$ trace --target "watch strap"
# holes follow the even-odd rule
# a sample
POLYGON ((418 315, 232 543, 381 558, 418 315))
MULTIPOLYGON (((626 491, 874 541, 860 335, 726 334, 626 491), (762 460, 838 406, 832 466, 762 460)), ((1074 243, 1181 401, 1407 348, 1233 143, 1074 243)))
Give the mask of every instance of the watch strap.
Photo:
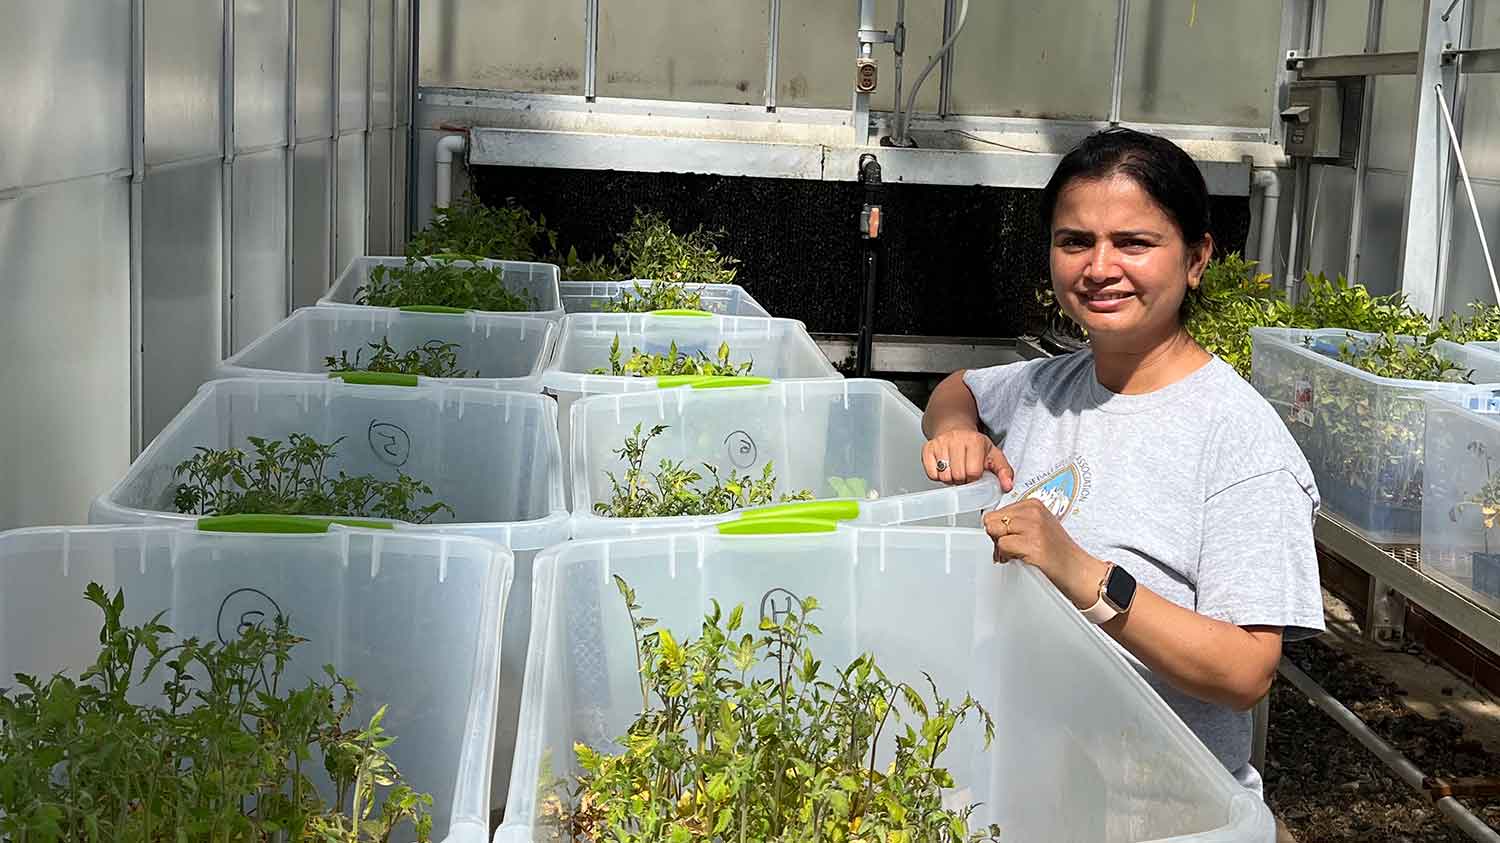
POLYGON ((1084 617, 1095 625, 1101 625, 1110 621, 1120 614, 1120 610, 1111 603, 1106 597, 1107 588, 1111 575, 1116 571, 1117 567, 1114 563, 1110 563, 1107 571, 1100 581, 1098 597, 1093 605, 1085 609, 1081 610, 1084 617))

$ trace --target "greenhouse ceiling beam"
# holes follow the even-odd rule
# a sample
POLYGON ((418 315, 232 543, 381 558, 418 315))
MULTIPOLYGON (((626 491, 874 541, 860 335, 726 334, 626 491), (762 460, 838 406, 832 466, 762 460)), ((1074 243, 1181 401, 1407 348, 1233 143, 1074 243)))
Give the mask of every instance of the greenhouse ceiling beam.
MULTIPOLYGON (((475 128, 470 134, 469 164, 658 173, 685 173, 848 182, 857 180, 859 155, 875 151, 879 157, 885 182, 1040 189, 1047 183, 1061 156, 1055 153, 1002 150, 975 150, 872 148, 865 146, 778 142, 521 129, 475 128)), ((1248 196, 1250 167, 1244 161, 1199 163, 1212 194, 1248 196)))

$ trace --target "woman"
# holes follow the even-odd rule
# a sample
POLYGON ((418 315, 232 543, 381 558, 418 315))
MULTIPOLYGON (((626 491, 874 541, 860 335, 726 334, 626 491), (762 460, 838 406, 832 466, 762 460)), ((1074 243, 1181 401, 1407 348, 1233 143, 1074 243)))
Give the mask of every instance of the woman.
POLYGON ((1269 691, 1284 641, 1315 635, 1324 627, 1312 528, 1318 497, 1307 463, 1273 409, 1225 363, 1196 345, 1182 322, 1212 252, 1206 186, 1194 162, 1169 140, 1116 128, 1092 136, 1063 158, 1043 194, 1042 213, 1051 234, 1050 263, 1054 294, 1069 315, 1089 332, 1090 348, 1071 355, 954 373, 935 390, 924 417, 924 464, 930 477, 956 485, 994 471, 1005 493, 1001 507, 984 518, 998 560, 1031 563, 1124 650, 1155 688, 1244 786, 1260 794, 1261 778, 1250 764, 1252 707, 1269 691))

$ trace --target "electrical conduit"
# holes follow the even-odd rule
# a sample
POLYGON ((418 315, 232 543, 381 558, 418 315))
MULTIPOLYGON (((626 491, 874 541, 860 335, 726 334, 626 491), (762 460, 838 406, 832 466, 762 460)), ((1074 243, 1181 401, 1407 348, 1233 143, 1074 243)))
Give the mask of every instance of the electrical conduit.
POLYGON ((904 109, 898 109, 893 139, 894 145, 903 147, 908 145, 907 134, 917 95, 928 76, 941 62, 945 55, 952 50, 965 26, 969 9, 969 0, 963 0, 957 24, 948 39, 931 59, 914 83, 908 95, 904 109))
POLYGON ((1280 179, 1275 169, 1254 169, 1252 173, 1251 183, 1252 191, 1259 191, 1261 199, 1258 212, 1259 224, 1256 252, 1252 256, 1260 265, 1261 271, 1274 272, 1274 267, 1270 265, 1274 256, 1279 214, 1280 179))

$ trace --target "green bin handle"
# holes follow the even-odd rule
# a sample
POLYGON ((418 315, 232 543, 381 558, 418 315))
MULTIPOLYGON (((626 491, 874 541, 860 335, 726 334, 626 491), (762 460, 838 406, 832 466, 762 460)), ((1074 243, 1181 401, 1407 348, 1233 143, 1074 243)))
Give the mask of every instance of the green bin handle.
POLYGON ((482 256, 458 253, 446 252, 422 256, 422 258, 428 258, 443 261, 469 261, 477 264, 481 262, 490 259, 482 256))
POLYGON ((815 500, 793 502, 762 507, 741 512, 738 520, 744 521, 787 518, 838 521, 852 520, 858 517, 860 512, 859 502, 854 500, 815 500))
POLYGON ((400 312, 421 313, 450 314, 464 314, 468 312, 466 309, 454 307, 437 305, 410 305, 399 307, 400 312))
POLYGON ((837 529, 837 521, 826 519, 809 517, 747 518, 717 525, 718 532, 723 535, 781 535, 823 533, 832 532, 837 529))
POLYGON ((335 524, 352 527, 390 530, 395 528, 391 523, 364 519, 306 516, 258 514, 243 514, 238 515, 202 517, 196 522, 199 531, 212 532, 260 533, 271 534, 315 534, 328 532, 329 527, 335 524))
POLYGON ((687 386, 697 389, 710 389, 769 385, 773 381, 769 378, 756 376, 670 375, 658 377, 656 383, 659 388, 672 388, 687 386))
POLYGON ((419 385, 418 376, 403 373, 354 371, 330 373, 330 378, 343 380, 346 384, 414 387, 419 385))
POLYGON ((678 308, 676 309, 664 309, 649 311, 647 315, 660 316, 685 317, 703 318, 714 316, 711 312, 698 309, 692 309, 678 308))

